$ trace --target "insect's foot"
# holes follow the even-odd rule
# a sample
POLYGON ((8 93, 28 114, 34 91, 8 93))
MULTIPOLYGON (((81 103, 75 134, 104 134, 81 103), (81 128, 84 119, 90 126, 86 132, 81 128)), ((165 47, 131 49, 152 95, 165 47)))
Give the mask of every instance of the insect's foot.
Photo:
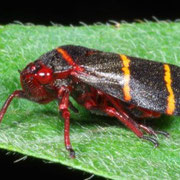
POLYGON ((157 134, 160 134, 166 136, 164 137, 169 137, 170 136, 169 133, 162 131, 156 131, 154 130, 150 127, 144 126, 146 125, 139 124, 139 127, 142 129, 147 133, 156 137, 157 137, 157 134))
POLYGON ((139 124, 139 127, 145 131, 147 133, 156 137, 157 137, 157 132, 155 131, 150 127, 148 127, 142 124, 139 124))
POLYGON ((143 139, 147 140, 153 143, 155 147, 155 148, 159 146, 159 145, 158 141, 154 138, 146 136, 142 136, 142 140, 143 139))
POLYGON ((168 138, 170 137, 170 134, 164 131, 156 131, 155 130, 156 134, 160 134, 163 135, 168 138))
POLYGON ((75 157, 75 151, 71 148, 68 149, 70 158, 74 159, 75 157))

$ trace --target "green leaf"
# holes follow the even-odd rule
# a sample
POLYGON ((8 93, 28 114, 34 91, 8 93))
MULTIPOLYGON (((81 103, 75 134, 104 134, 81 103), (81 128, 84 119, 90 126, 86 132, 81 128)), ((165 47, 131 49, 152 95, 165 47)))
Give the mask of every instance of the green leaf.
MULTIPOLYGON (((79 114, 72 113, 71 126, 71 141, 76 153, 76 159, 70 159, 64 147, 63 132, 63 120, 59 119, 58 112, 57 103, 53 102, 47 105, 41 105, 22 99, 14 99, 5 116, 0 126, 0 147, 9 150, 21 153, 26 155, 44 159, 70 166, 74 168, 112 179, 180 179, 180 122, 179 117, 171 117, 163 116, 156 120, 150 120, 151 125, 156 129, 162 130, 170 132, 171 136, 169 139, 159 136, 160 147, 154 149, 152 144, 137 138, 134 134, 115 119, 99 116, 92 115, 82 107, 78 105, 71 99, 80 112, 79 114)), ((157 23, 147 22, 146 23, 120 24, 119 28, 111 25, 102 25, 71 27, 57 26, 46 27, 44 26, 32 26, 14 25, 0 26, 0 108, 10 93, 17 89, 21 89, 20 85, 18 69, 23 69, 29 62, 33 61, 42 54, 58 46, 68 44, 80 45, 105 51, 112 52, 123 53, 128 55, 172 63, 180 66, 180 23, 162 22, 157 23)))

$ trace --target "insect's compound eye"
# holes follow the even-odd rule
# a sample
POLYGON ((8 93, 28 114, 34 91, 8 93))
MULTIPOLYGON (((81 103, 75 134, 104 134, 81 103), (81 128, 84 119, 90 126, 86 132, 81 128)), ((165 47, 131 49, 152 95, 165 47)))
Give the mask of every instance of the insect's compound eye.
POLYGON ((51 69, 46 67, 42 67, 35 75, 38 81, 42 84, 47 84, 51 82, 52 80, 52 70, 51 69))

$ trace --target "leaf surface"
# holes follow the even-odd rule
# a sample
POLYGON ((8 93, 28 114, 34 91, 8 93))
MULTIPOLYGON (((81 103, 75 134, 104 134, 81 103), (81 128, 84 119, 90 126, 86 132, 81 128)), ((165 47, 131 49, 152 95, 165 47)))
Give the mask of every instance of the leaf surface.
MULTIPOLYGON (((161 145, 157 148, 153 148, 153 145, 145 141, 140 140, 129 130, 116 120, 108 117, 96 116, 91 114, 71 99, 72 101, 79 110, 78 114, 72 113, 71 124, 71 141, 76 153, 76 159, 70 159, 64 147, 63 132, 63 119, 59 118, 58 113, 57 102, 53 102, 47 105, 41 105, 22 99, 14 99, 5 116, 0 126, 0 147, 12 151, 18 152, 22 154, 56 162, 78 169, 111 179, 180 179, 180 118, 163 116, 158 119, 151 120, 150 123, 154 128, 160 130, 167 131, 172 135, 169 139, 159 136, 158 139, 161 145)), ((162 22, 156 23, 149 22, 145 23, 121 24, 119 28, 109 25, 99 25, 74 27, 54 26, 49 27, 29 25, 30 26, 16 25, 12 25, 0 26, 0 108, 10 93, 17 89, 21 89, 20 85, 18 69, 23 69, 29 62, 33 61, 46 52, 58 46, 68 44, 80 45, 104 51, 122 53, 132 56, 156 60, 180 65, 180 23, 172 23, 162 22)))

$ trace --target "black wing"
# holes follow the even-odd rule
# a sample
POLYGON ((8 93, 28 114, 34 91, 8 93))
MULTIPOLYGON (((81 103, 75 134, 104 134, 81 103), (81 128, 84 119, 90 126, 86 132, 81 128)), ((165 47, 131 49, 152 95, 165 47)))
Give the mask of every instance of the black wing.
POLYGON ((147 60, 118 54, 110 53, 98 52, 88 56, 79 58, 77 61, 78 65, 82 66, 85 70, 84 72, 79 72, 77 75, 78 79, 79 79, 85 83, 125 102, 144 108, 154 111, 162 113, 180 115, 180 74, 180 68, 176 66, 147 60))

